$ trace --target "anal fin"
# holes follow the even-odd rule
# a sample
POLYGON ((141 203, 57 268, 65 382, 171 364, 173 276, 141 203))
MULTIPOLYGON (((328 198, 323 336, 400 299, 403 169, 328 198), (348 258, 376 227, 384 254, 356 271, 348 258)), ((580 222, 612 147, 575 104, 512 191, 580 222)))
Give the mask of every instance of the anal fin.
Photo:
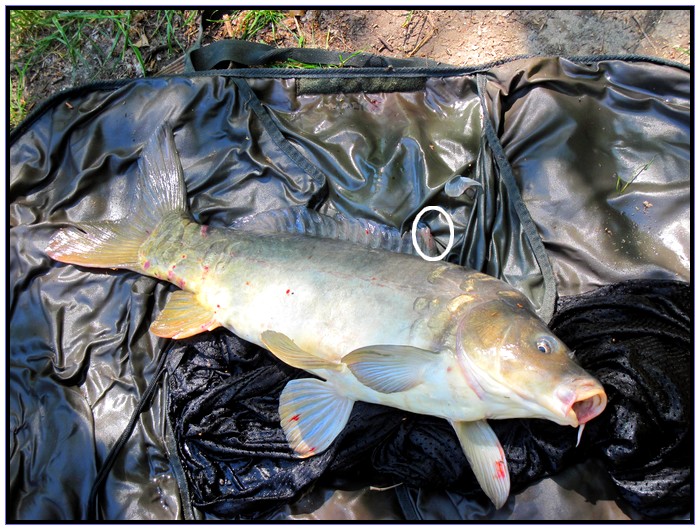
POLYGON ((504 451, 496 435, 485 419, 469 422, 451 422, 470 465, 482 489, 491 500, 496 508, 501 508, 505 503, 508 497, 510 489, 510 479, 504 451))
POLYGON ((214 312, 203 307, 197 300, 193 293, 186 291, 174 291, 168 300, 164 309, 150 327, 150 331, 158 337, 179 339, 186 338, 206 331, 210 331, 222 325, 216 320, 214 312))
POLYGON ((300 458, 306 458, 323 451, 328 448, 345 426, 350 416, 354 401, 338 394, 333 386, 329 383, 316 379, 307 378, 292 380, 285 387, 280 397, 279 412, 282 428, 291 447, 300 458))

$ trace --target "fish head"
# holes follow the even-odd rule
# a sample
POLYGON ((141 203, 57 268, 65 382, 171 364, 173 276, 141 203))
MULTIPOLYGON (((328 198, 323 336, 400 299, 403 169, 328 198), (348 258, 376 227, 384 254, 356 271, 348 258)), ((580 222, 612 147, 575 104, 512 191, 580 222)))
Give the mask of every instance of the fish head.
POLYGON ((601 383, 575 362, 573 352, 547 328, 524 296, 514 291, 506 291, 497 298, 475 304, 464 316, 457 330, 456 354, 460 365, 471 386, 477 385, 483 399, 493 404, 490 418, 524 417, 548 419, 562 425, 580 427, 600 414, 606 406, 607 398, 601 383))

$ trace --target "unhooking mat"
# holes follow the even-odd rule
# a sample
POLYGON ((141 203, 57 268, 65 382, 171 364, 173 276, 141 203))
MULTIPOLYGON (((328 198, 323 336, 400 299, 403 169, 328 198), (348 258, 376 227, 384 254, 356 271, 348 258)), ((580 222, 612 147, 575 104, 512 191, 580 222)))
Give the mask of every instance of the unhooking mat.
MULTIPOLYGON (((692 421, 688 412, 690 364, 687 285, 690 275, 690 76, 686 68, 645 57, 526 58, 468 69, 415 61, 405 64, 374 56, 356 56, 348 67, 311 70, 236 68, 160 78, 107 82, 73 89, 49 100, 11 133, 9 144, 8 386, 9 488, 8 520, 87 518, 90 490, 108 454, 127 427, 161 365, 166 367, 164 385, 157 386, 100 488, 97 516, 108 519, 160 519, 218 517, 564 518, 685 517, 689 514, 692 421), (265 396, 251 395, 260 426, 274 428, 273 392, 294 373, 221 330, 178 345, 154 338, 147 330, 171 289, 167 284, 126 271, 100 271, 54 263, 43 253, 50 236, 62 225, 83 220, 117 219, 130 207, 142 145, 164 121, 172 124, 196 221, 225 226, 246 214, 295 205, 377 221, 406 230, 423 205, 441 205, 457 227, 455 242, 446 259, 495 275, 519 288, 579 355, 609 386, 610 404, 605 416, 587 426, 587 444, 574 451, 575 436, 537 422, 493 423, 509 455, 515 493, 500 512, 483 504, 446 424, 364 404, 342 440, 292 476, 296 461, 278 465, 226 429, 237 418, 249 426, 251 410, 232 412, 207 451, 194 456, 191 436, 208 416, 192 408, 195 398, 212 399, 223 383, 223 401, 236 391, 254 393, 260 381, 242 388, 224 382, 265 369, 265 396), (285 477, 283 492, 237 495, 248 476, 263 478, 271 469, 285 477), (606 298, 641 307, 643 324, 606 302, 606 298), (570 473, 604 477, 606 486, 592 495, 585 480, 573 480, 570 473), (659 347, 671 336, 677 350, 659 347), (247 454, 241 475, 239 451, 247 454), (543 490, 549 502, 536 500, 543 490)), ((442 248, 447 245, 448 226, 440 216, 423 216, 442 248)))

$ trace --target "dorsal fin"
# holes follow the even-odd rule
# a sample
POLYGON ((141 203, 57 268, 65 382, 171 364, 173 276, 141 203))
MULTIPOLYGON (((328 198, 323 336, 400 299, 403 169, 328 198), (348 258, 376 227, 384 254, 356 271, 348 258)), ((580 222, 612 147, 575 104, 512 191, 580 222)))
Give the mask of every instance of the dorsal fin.
MULTIPOLYGON (((382 249, 400 253, 417 254, 413 246, 410 231, 402 235, 398 229, 369 220, 349 218, 341 214, 336 214, 333 218, 302 206, 287 208, 267 211, 238 219, 230 226, 235 229, 271 233, 285 232, 346 241, 370 248, 382 249)), ((427 227, 421 227, 416 235, 418 244, 426 255, 435 256, 437 252, 432 235, 427 227)))

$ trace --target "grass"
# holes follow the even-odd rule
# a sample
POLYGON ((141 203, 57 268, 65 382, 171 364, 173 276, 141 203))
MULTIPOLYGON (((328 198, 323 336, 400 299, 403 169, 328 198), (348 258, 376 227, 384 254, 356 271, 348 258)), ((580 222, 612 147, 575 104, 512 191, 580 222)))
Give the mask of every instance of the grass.
POLYGON ((9 82, 10 106, 10 126, 13 127, 20 123, 23 118, 27 115, 27 110, 28 104, 25 95, 25 80, 24 71, 20 69, 17 69, 17 75, 14 82, 11 75, 9 82))
MULTIPOLYGON (((123 62, 128 53, 133 55, 141 75, 147 75, 147 67, 140 49, 144 44, 144 35, 138 31, 146 12, 133 10, 62 11, 45 9, 41 10, 10 10, 10 52, 12 76, 14 80, 10 86, 10 125, 15 126, 23 119, 33 103, 28 91, 32 74, 49 64, 68 63, 71 68, 71 81, 75 81, 78 70, 95 71, 109 71, 113 61, 116 64, 123 62)), ((177 41, 175 34, 175 19, 183 20, 186 25, 194 20, 196 12, 184 15, 174 10, 157 11, 156 30, 151 32, 151 38, 163 32, 169 51, 176 47, 184 51, 183 45, 177 41)))
MULTIPOLYGON (((185 51, 187 47, 177 39, 175 28, 176 22, 175 12, 172 10, 166 10, 162 11, 159 11, 157 17, 158 31, 162 25, 165 24, 166 37, 166 41, 169 51, 173 51, 173 42, 175 42, 180 50, 185 51)), ((197 15, 197 12, 193 10, 186 15, 183 22, 185 26, 188 26, 194 22, 197 15)))
POLYGON ((136 47, 130 36, 129 29, 133 11, 121 11, 69 12, 44 10, 40 11, 29 11, 15 10, 10 13, 11 20, 16 20, 15 24, 11 23, 11 28, 17 27, 17 33, 11 37, 11 54, 18 54, 23 49, 31 46, 33 50, 25 59, 24 66, 25 71, 43 55, 49 52, 68 57, 73 65, 86 62, 83 52, 84 47, 93 43, 89 32, 97 31, 104 36, 108 32, 112 33, 113 45, 109 51, 108 56, 113 54, 121 42, 120 58, 122 58, 127 48, 135 49, 136 47), (37 41, 32 37, 41 36, 37 41), (31 20, 31 24, 26 23, 31 20))
MULTIPOLYGON (((195 22, 199 11, 160 10, 156 11, 130 10, 77 10, 71 11, 44 9, 23 10, 13 9, 9 11, 10 45, 10 126, 14 127, 25 117, 37 100, 42 99, 46 94, 34 96, 34 92, 52 90, 51 81, 44 80, 43 87, 37 80, 49 77, 49 72, 57 78, 70 77, 70 86, 100 78, 115 78, 119 70, 125 75, 148 75, 148 64, 141 48, 153 50, 153 41, 164 42, 169 53, 184 53, 186 45, 178 40, 178 34, 195 22), (137 69, 126 70, 134 67, 124 65, 125 59, 137 69)), ((300 27, 290 28, 285 25, 286 11, 275 10, 232 11, 234 16, 239 16, 240 34, 236 37, 254 41, 262 31, 271 29, 275 42, 277 31, 281 28, 288 30, 300 48, 305 45, 305 39, 300 27)))
POLYGON ((301 62, 295 59, 289 59, 270 65, 273 68, 309 69, 328 68, 343 68, 349 60, 365 52, 364 49, 344 56, 341 52, 338 55, 338 62, 331 64, 322 64, 301 62))
POLYGON ((276 30, 276 26, 285 18, 284 12, 279 10, 248 10, 242 18, 241 23, 243 30, 242 38, 246 40, 252 39, 261 31, 269 26, 272 26, 273 35, 276 30))
POLYGON ((654 156, 650 161, 644 164, 635 170, 633 176, 628 180, 624 180, 617 173, 613 173, 616 178, 616 191, 620 194, 624 193, 628 186, 632 184, 642 172, 646 171, 653 162, 657 156, 654 156))
MULTIPOLYGON (((147 75, 149 67, 153 68, 153 48, 166 49, 171 54, 184 53, 188 44, 179 41, 178 37, 195 35, 196 31, 187 31, 198 19, 200 11, 160 10, 103 10, 11 9, 9 13, 10 71, 10 127, 16 127, 38 101, 58 90, 96 80, 147 75)), ((260 40, 270 43, 286 42, 291 38, 295 47, 318 46, 312 27, 309 43, 294 11, 272 10, 232 10, 225 21, 219 19, 208 21, 217 24, 228 23, 229 29, 223 38, 233 37, 251 41, 260 40), (237 30, 231 35, 231 23, 234 19, 237 30)), ((276 65, 289 68, 318 68, 323 66, 291 61, 276 65)), ((347 56, 339 55, 337 64, 328 66, 342 67, 354 54, 347 56)), ((325 48, 329 50, 331 33, 330 27, 325 35, 325 48)), ((406 23, 410 22, 413 12, 407 11, 406 23)), ((221 33, 215 25, 214 34, 221 33)))
MULTIPOLYGON (((296 31, 288 26, 284 21, 288 15, 283 10, 234 10, 228 14, 228 21, 235 21, 239 28, 236 37, 245 40, 256 40, 260 34, 269 28, 272 34, 272 40, 276 42, 278 29, 281 27, 287 30, 295 39, 297 47, 304 47, 305 43, 305 38, 301 30, 295 17, 293 17, 296 27, 296 31)), ((222 20, 216 19, 207 20, 212 23, 222 23, 222 20)))

